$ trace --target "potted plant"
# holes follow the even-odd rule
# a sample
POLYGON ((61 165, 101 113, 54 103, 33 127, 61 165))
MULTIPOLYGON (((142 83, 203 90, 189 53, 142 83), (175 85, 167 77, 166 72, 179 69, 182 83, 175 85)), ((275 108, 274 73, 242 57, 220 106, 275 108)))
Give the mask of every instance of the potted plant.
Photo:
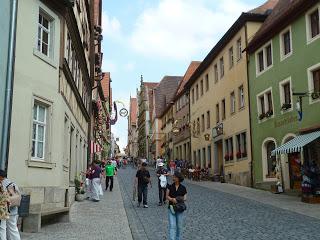
POLYGON ((266 116, 266 114, 265 113, 261 113, 259 116, 259 120, 261 120, 265 118, 266 116))
POLYGON ((272 116, 273 114, 273 110, 269 110, 266 114, 267 119, 268 118, 272 116))
POLYGON ((74 181, 75 185, 76 194, 75 199, 77 201, 83 201, 85 198, 85 192, 83 187, 83 183, 77 176, 74 181))
POLYGON ((281 110, 283 110, 283 111, 287 110, 291 108, 291 103, 283 103, 283 106, 282 104, 281 110))

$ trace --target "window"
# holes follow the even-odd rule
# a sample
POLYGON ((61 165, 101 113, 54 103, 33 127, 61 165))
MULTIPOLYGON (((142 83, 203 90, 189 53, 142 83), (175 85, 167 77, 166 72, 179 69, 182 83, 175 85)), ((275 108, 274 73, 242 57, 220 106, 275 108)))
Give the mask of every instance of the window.
POLYGON ((195 100, 194 89, 194 87, 191 92, 192 104, 194 104, 195 100))
POLYGON ((40 10, 38 22, 38 33, 37 50, 43 54, 49 57, 51 57, 51 48, 50 40, 51 38, 51 18, 50 18, 40 10))
POLYGON ((217 64, 214 65, 214 69, 215 83, 219 82, 218 81, 219 76, 218 73, 218 68, 217 64))
POLYGON ((207 111, 207 129, 210 129, 210 111, 207 111))
POLYGON ((316 8, 316 9, 309 14, 308 14, 307 18, 307 22, 308 36, 309 41, 314 39, 320 36, 320 25, 319 12, 319 8, 316 8))
POLYGON ((272 50, 272 46, 271 42, 270 42, 260 50, 257 52, 256 56, 257 74, 261 73, 267 70, 272 67, 273 61, 272 50))
POLYGON ((210 90, 209 89, 209 78, 207 73, 205 77, 206 87, 206 91, 210 90))
POLYGON ((280 99, 281 109, 282 111, 286 111, 290 109, 292 109, 292 97, 291 84, 291 80, 290 78, 288 79, 283 81, 279 83, 280 87, 280 99))
POLYGON ((242 48, 241 39, 240 37, 237 41, 237 61, 239 61, 241 59, 242 55, 242 48))
POLYGON ((200 133, 200 120, 201 119, 197 118, 197 135, 201 134, 200 133))
POLYGON ((273 108, 272 92, 271 89, 269 89, 267 90, 259 95, 258 95, 257 99, 258 103, 258 108, 259 120, 263 120, 264 118, 268 118, 274 115, 273 108))
POLYGON ((210 168, 211 168, 211 145, 209 145, 207 149, 209 150, 207 150, 208 156, 208 163, 207 167, 210 168))
POLYGON ((72 54, 71 39, 69 32, 67 35, 66 51, 66 57, 70 68, 70 63, 72 58, 72 54))
POLYGON ((226 116, 226 110, 225 99, 223 99, 221 104, 222 106, 222 120, 225 120, 226 116))
POLYGON ((201 80, 200 83, 200 87, 201 97, 204 93, 204 87, 203 80, 201 80))
POLYGON ((231 136, 230 138, 226 139, 225 142, 225 158, 224 156, 226 163, 233 160, 234 156, 233 139, 231 136))
POLYGON ((243 133, 236 135, 236 155, 237 159, 239 159, 247 157, 247 141, 246 136, 247 136, 246 132, 243 132, 243 133))
POLYGON ((201 127, 203 133, 205 130, 205 118, 204 114, 202 114, 201 119, 201 127))
POLYGON ((282 60, 289 56, 292 52, 292 41, 291 32, 291 28, 290 28, 286 30, 280 35, 280 52, 281 60, 282 60))
POLYGON ((245 103, 244 90, 243 85, 241 85, 238 90, 239 92, 239 108, 241 109, 245 107, 245 103))
POLYGON ((231 114, 235 113, 236 104, 235 99, 235 94, 233 91, 230 95, 230 101, 231 107, 230 105, 231 113, 231 114))
POLYGON ((206 167, 207 166, 206 157, 206 148, 204 148, 202 149, 203 163, 203 167, 206 167))
POLYGON ((219 110, 219 104, 216 104, 216 123, 219 123, 220 119, 219 113, 220 115, 219 110))
POLYGON ((220 78, 223 78, 224 76, 224 60, 222 56, 220 59, 220 78))
POLYGON ((320 63, 308 69, 308 76, 309 86, 309 90, 311 93, 311 99, 310 103, 311 103, 315 101, 319 101, 320 99, 320 63))
POLYGON ((37 102, 35 102, 33 108, 33 118, 32 139, 32 148, 31 155, 33 159, 44 160, 45 156, 45 151, 47 124, 47 107, 37 102))
POLYGON ((197 83, 196 88, 196 100, 200 99, 199 98, 199 87, 197 83))
POLYGON ((231 69, 232 68, 234 64, 234 59, 233 48, 232 46, 229 50, 229 68, 231 69))

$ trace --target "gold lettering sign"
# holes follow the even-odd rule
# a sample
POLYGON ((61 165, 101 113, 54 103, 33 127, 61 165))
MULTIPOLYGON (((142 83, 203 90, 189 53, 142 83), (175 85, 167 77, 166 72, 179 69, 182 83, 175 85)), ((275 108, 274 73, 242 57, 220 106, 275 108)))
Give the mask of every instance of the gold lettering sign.
POLYGON ((281 127, 297 121, 298 121, 298 117, 296 116, 290 116, 288 117, 287 117, 283 119, 276 121, 274 123, 275 128, 281 127))

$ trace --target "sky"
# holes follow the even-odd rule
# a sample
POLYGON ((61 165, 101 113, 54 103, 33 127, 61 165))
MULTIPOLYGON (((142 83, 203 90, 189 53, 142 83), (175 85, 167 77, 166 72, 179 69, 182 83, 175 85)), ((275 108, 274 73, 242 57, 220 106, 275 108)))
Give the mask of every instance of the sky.
MULTIPOLYGON (((264 3, 267 0, 103 0, 103 17, 102 21, 103 37, 103 63, 102 67, 103 71, 111 73, 113 101, 121 101, 125 108, 129 110, 129 104, 130 96, 135 97, 137 88, 139 87, 141 74, 145 82, 159 82, 166 75, 183 76, 191 61, 202 61, 228 29, 237 19, 241 13, 252 9, 264 3)), ((117 124, 111 127, 122 151, 127 146, 127 118, 119 117, 117 124)), ((119 103, 119 108, 124 107, 119 103)))

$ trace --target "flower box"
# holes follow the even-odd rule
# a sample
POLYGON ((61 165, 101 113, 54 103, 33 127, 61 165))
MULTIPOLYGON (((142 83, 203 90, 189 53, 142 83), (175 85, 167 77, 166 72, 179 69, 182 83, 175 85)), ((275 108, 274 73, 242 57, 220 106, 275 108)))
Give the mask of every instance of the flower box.
POLYGON ((263 120, 266 116, 266 115, 267 114, 263 113, 259 115, 259 120, 263 120))
POLYGON ((267 118, 271 117, 273 114, 273 110, 271 110, 267 112, 266 115, 267 118))
POLYGON ((290 109, 292 105, 290 104, 292 103, 284 103, 281 108, 281 110, 285 111, 286 110, 290 109))
POLYGON ((239 150, 236 154, 236 155, 238 159, 242 157, 242 154, 239 150))

